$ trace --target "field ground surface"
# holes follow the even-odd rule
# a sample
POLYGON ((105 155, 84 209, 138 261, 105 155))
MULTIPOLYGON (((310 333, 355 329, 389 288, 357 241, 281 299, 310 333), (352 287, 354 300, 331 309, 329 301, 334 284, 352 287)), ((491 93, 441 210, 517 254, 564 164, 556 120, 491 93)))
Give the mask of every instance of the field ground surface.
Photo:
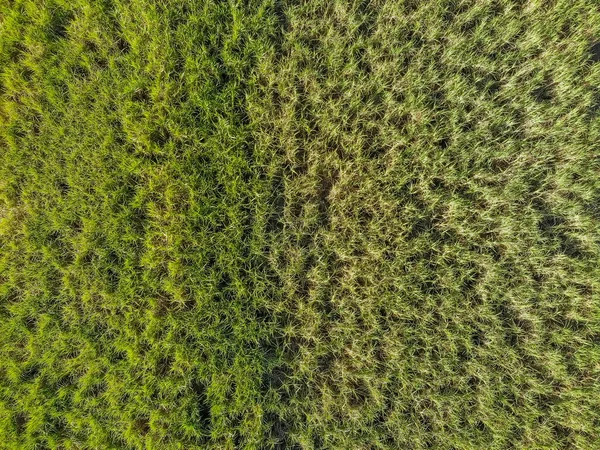
POLYGON ((0 0, 0 447, 10 449, 367 449, 591 449, 600 447, 600 5, 597 0, 154 0, 0 0))

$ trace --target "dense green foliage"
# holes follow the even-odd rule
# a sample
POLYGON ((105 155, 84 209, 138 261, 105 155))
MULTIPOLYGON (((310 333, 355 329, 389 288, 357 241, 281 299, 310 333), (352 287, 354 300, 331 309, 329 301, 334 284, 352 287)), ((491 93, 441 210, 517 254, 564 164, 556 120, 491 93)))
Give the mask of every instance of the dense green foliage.
POLYGON ((600 440, 600 8, 596 0, 246 0, 0 0, 0 446, 4 448, 249 449, 592 449, 600 440))

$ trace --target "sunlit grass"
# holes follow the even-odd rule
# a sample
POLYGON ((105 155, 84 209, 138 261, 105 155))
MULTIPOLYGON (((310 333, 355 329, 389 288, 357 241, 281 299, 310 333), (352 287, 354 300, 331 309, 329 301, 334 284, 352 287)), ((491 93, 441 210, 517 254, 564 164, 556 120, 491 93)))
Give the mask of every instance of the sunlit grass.
POLYGON ((600 10, 593 0, 520 1, 378 0, 246 1, 0 0, 0 441, 6 448, 303 449, 591 449, 598 443, 600 427, 600 10))

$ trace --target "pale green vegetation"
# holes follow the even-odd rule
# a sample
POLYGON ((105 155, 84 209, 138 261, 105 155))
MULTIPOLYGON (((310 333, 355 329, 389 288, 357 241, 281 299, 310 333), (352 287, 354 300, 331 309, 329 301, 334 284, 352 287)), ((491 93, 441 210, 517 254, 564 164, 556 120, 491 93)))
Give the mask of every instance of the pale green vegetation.
POLYGON ((364 0, 0 0, 0 447, 11 449, 594 449, 600 440, 600 6, 596 0, 364 0))

